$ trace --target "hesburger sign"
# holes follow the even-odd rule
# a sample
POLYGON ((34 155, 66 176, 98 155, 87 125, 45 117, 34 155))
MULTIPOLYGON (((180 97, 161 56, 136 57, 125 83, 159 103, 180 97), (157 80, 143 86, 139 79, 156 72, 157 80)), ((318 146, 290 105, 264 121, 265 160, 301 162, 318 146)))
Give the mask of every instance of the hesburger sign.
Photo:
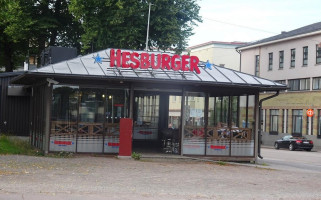
POLYGON ((137 69, 137 68, 144 69, 149 69, 147 68, 156 69, 164 69, 176 71, 189 71, 193 72, 194 71, 198 74, 200 74, 200 71, 198 67, 199 61, 198 56, 181 55, 183 56, 175 55, 170 55, 165 53, 161 54, 150 53, 142 52, 143 53, 125 51, 112 49, 110 51, 110 67, 117 67, 137 69))

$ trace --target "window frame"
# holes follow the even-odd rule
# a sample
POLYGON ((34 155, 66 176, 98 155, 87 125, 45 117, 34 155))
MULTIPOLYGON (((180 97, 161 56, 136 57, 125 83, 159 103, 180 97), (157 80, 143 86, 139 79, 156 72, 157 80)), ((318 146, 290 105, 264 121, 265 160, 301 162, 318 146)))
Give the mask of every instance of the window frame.
POLYGON ((278 133, 279 127, 278 129, 279 121, 279 110, 277 109, 270 109, 270 133, 273 132, 274 132, 278 133), (274 121, 275 119, 276 121, 276 127, 273 127, 274 121))
POLYGON ((305 78, 303 79, 292 79, 288 80, 288 86, 291 88, 287 90, 290 91, 309 91, 310 89, 310 78, 305 78), (302 81, 306 82, 305 83, 304 85, 307 87, 303 88, 302 87, 302 81), (295 84, 296 82, 296 86, 293 90, 293 84, 295 84))
POLYGON ((292 133, 297 134, 301 134, 302 136, 302 132, 303 116, 303 110, 301 109, 292 109, 292 133), (295 132, 298 130, 295 130, 296 124, 296 119, 299 118, 300 120, 300 130, 299 132, 295 132), (294 114, 294 111, 301 111, 301 114, 294 114))
POLYGON ((296 49, 294 48, 295 49, 291 49, 290 53, 291 51, 291 57, 290 66, 291 68, 295 68, 295 59, 296 49))
POLYGON ((308 64, 308 46, 304 46, 303 49, 303 66, 307 66, 308 64))
POLYGON ((272 71, 273 67, 273 52, 272 52, 268 54, 269 56, 269 63, 268 70, 271 71, 272 71))
POLYGON ((319 48, 319 45, 316 45, 316 64, 321 64, 321 45, 319 48))
POLYGON ((313 77, 312 80, 312 90, 321 90, 321 77, 313 77), (317 88, 313 87, 315 86, 315 81, 317 81, 317 85, 318 87, 317 88))
POLYGON ((255 55, 255 76, 259 76, 259 73, 260 69, 259 71, 260 65, 260 55, 255 55))
POLYGON ((284 51, 279 51, 279 69, 283 69, 284 67, 284 51))

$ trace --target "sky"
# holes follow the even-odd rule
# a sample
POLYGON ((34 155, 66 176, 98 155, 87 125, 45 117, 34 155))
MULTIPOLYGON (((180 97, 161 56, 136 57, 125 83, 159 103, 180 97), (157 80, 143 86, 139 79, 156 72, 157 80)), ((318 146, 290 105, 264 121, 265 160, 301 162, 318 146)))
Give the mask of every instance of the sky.
POLYGON ((192 46, 211 41, 234 42, 232 41, 248 42, 252 42, 279 34, 283 31, 289 31, 311 24, 321 21, 321 0, 198 0, 198 4, 200 7, 200 15, 203 19, 203 23, 198 23, 198 26, 194 26, 194 35, 189 38, 188 42, 188 46, 192 46))

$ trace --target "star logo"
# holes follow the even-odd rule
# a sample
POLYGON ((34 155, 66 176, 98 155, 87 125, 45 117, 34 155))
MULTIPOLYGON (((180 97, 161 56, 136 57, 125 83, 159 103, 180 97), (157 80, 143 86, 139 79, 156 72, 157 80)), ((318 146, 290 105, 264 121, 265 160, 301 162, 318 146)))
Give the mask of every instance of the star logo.
POLYGON ((98 53, 96 57, 95 56, 91 57, 95 60, 94 63, 97 63, 102 64, 102 59, 99 55, 98 53))
POLYGON ((211 70, 212 70, 212 65, 208 60, 205 65, 206 70, 207 68, 211 70))

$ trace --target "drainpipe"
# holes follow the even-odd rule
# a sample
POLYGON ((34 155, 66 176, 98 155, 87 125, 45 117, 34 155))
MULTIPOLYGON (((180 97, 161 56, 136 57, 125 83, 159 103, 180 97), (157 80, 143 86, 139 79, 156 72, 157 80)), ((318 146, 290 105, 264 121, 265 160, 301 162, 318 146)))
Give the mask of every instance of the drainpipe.
POLYGON ((279 95, 279 91, 277 91, 276 94, 269 96, 260 100, 259 103, 259 129, 258 144, 258 156, 260 159, 264 159, 263 158, 261 155, 261 131, 262 133, 261 126, 261 110, 263 101, 265 101, 269 99, 273 98, 279 95))
POLYGON ((240 58, 239 70, 241 73, 241 51, 236 48, 235 49, 238 54, 239 52, 240 58))

